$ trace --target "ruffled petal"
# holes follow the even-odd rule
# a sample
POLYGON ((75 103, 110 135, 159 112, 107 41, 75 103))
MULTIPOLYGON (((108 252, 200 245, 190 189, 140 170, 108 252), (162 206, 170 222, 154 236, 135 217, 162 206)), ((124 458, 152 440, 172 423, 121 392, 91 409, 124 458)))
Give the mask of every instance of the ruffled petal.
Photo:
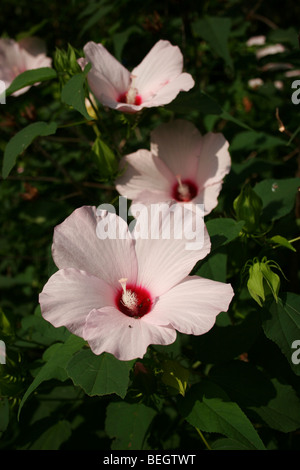
POLYGON ((200 189, 200 192, 197 197, 193 199, 193 203, 196 205, 201 203, 204 207, 204 215, 208 214, 217 206, 218 202, 218 197, 221 191, 222 187, 222 180, 221 182, 213 184, 204 188, 200 189))
POLYGON ((142 358, 145 354, 149 345, 154 344, 168 345, 174 342, 176 338, 176 331, 172 328, 149 324, 144 322, 143 318, 139 319, 130 318, 122 313, 114 307, 106 307, 101 309, 91 311, 87 318, 83 334, 84 339, 88 342, 93 352, 98 355, 104 352, 112 353, 117 359, 126 361, 138 358, 142 358))
POLYGON ((72 333, 82 337, 84 325, 89 312, 95 308, 100 308, 107 305, 112 305, 114 301, 114 292, 112 288, 99 278, 90 275, 83 271, 70 268, 57 271, 47 282, 39 296, 39 300, 41 307, 42 316, 53 325, 56 327, 64 326, 69 329, 72 333))
POLYGON ((215 322, 216 317, 220 312, 227 311, 234 294, 233 290, 230 284, 223 283, 194 276, 190 276, 165 293, 159 298, 152 311, 144 317, 144 321, 153 324, 160 325, 164 325, 168 324, 174 327, 177 331, 187 334, 200 335, 205 333, 211 329, 215 322))
POLYGON ((159 40, 153 47, 138 66, 132 70, 132 76, 136 77, 135 81, 135 85, 142 97, 143 101, 147 101, 153 96, 163 87, 176 78, 182 73, 183 65, 183 56, 178 46, 173 46, 169 41, 163 40, 159 40))
POLYGON ((168 104, 174 100, 181 91, 188 91, 193 87, 195 83, 191 75, 187 73, 183 73, 159 89, 155 95, 147 101, 147 99, 144 103, 144 107, 157 106, 162 106, 168 104))
POLYGON ((227 173, 229 173, 231 165, 231 158, 228 150, 229 144, 222 133, 214 133, 210 132, 202 137, 202 146, 197 175, 197 180, 200 187, 206 187, 213 184, 221 182, 227 173))
POLYGON ((128 90, 130 83, 130 72, 117 60, 112 56, 102 44, 97 44, 91 41, 85 45, 84 50, 86 60, 92 64, 92 68, 88 74, 88 80, 91 90, 99 101, 104 104, 109 106, 111 102, 116 103, 118 96, 128 90))
POLYGON ((147 150, 142 149, 134 153, 128 155, 121 161, 121 167, 125 169, 124 173, 116 182, 116 189, 124 196, 131 200, 145 202, 146 195, 148 202, 158 202, 171 199, 171 193, 172 187, 176 182, 175 178, 162 160, 154 156, 147 150))
MULTIPOLYGON (((141 208, 137 205, 137 220, 132 234, 136 241, 135 247, 138 263, 138 283, 148 290, 155 297, 163 294, 188 275, 198 260, 202 259, 209 253, 211 245, 209 236, 203 220, 202 213, 198 212, 197 207, 190 211, 190 205, 161 203, 141 208)), ((131 212, 135 214, 135 205, 131 206, 131 212)))
POLYGON ((113 286, 120 287, 118 280, 121 278, 128 278, 128 282, 135 282, 137 274, 137 264, 134 246, 127 224, 121 217, 104 211, 98 212, 103 215, 97 215, 96 207, 84 206, 74 211, 62 224, 55 228, 53 242, 52 253, 55 264, 61 269, 71 267, 85 271, 103 280, 113 286))
POLYGON ((201 153, 202 143, 202 136, 196 127, 188 121, 182 120, 177 120, 172 122, 160 125, 151 133, 151 152, 161 158, 174 175, 180 175, 182 179, 187 178, 194 180, 196 180, 197 169, 198 169, 199 157, 201 153))

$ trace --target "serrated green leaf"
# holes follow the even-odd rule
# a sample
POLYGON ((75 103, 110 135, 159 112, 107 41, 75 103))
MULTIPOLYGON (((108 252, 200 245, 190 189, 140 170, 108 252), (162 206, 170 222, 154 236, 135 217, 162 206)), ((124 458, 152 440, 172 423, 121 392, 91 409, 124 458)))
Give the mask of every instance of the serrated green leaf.
POLYGON ((25 393, 21 401, 18 412, 19 416, 25 402, 33 391, 43 382, 52 379, 57 379, 63 381, 69 378, 65 369, 67 364, 75 352, 82 348, 85 343, 83 339, 73 335, 70 335, 64 343, 56 343, 50 346, 45 352, 43 356, 45 363, 41 368, 31 384, 25 393))
POLYGON ((233 69, 233 64, 232 59, 229 52, 228 43, 228 39, 230 34, 231 26, 232 22, 230 18, 222 17, 216 17, 208 16, 197 20, 197 21, 192 24, 192 29, 195 35, 204 39, 208 43, 218 56, 222 58, 230 69, 233 69))
POLYGON ((265 450, 264 445, 255 429, 250 421, 238 405, 230 400, 222 388, 212 382, 205 380, 200 384, 194 385, 184 399, 180 403, 180 411, 188 422, 193 426, 205 432, 215 433, 219 433, 242 444, 248 449, 265 450))
POLYGON ((276 379, 271 379, 264 373, 258 369, 253 364, 235 360, 219 366, 215 366, 210 372, 210 379, 214 381, 227 392, 231 400, 236 402, 244 411, 256 421, 273 429, 283 432, 292 432, 299 428, 300 424, 300 401, 294 389, 289 384, 282 384, 276 379))
POLYGON ((43 68, 28 70, 18 75, 11 84, 6 91, 6 95, 8 96, 17 91, 25 87, 33 85, 37 83, 46 81, 51 80, 57 77, 57 73, 53 68, 47 67, 43 67, 43 68))
POLYGON ((79 385, 88 395, 93 396, 98 395, 100 396, 115 393, 123 399, 126 395, 129 382, 129 374, 134 361, 120 361, 110 354, 104 353, 99 356, 93 354, 90 349, 85 349, 76 353, 67 365, 66 370, 68 375, 72 380, 75 385, 79 385))
POLYGON ((50 135, 55 134, 57 128, 57 124, 53 122, 48 124, 48 123, 40 121, 29 125, 20 131, 11 138, 7 144, 5 148, 3 161, 2 172, 2 176, 5 180, 16 163, 16 157, 20 154, 32 143, 34 139, 40 136, 46 136, 50 135))
POLYGON ((261 218, 262 220, 267 222, 274 221, 288 214, 294 207, 298 190, 300 186, 300 178, 289 178, 285 179, 266 179, 255 185, 254 190, 261 199, 263 203, 263 210, 261 218))
POLYGON ((212 245, 211 252, 222 245, 225 245, 238 237, 244 225, 244 221, 237 221, 233 219, 229 218, 216 218, 207 221, 206 226, 210 236, 212 245))
POLYGON ((107 408, 105 427, 108 436, 114 440, 111 446, 111 450, 140 450, 145 449, 145 439, 147 431, 156 413, 153 409, 141 404, 131 404, 124 402, 118 402, 116 403, 110 403, 107 408))
POLYGON ((292 345, 294 341, 299 340, 300 336, 300 296, 294 293, 287 292, 282 294, 277 303, 274 301, 267 307, 262 310, 263 320, 262 324, 265 335, 277 344, 288 361, 295 374, 300 375, 300 365, 292 363, 292 356, 293 352, 292 345))

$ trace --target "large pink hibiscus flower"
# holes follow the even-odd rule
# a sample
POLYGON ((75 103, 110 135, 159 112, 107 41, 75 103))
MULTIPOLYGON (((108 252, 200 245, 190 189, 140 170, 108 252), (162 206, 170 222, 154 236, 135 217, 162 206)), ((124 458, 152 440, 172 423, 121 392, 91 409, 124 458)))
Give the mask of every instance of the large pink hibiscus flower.
MULTIPOLYGON (((182 237, 173 237, 171 229, 169 238, 156 237, 155 239, 138 235, 147 222, 145 213, 137 219, 137 223, 131 233, 124 219, 105 211, 97 211, 95 207, 85 206, 76 210, 60 225, 55 228, 52 254, 55 262, 59 269, 47 282, 39 298, 43 317, 56 327, 65 326, 74 334, 84 338, 96 355, 107 352, 122 360, 130 360, 138 357, 143 358, 149 344, 168 345, 176 340, 176 331, 188 334, 200 335, 206 332, 214 325, 217 314, 228 309, 233 293, 231 285, 188 275, 196 262, 206 256, 210 250, 210 240, 202 220, 203 242, 194 250, 186 249, 186 238, 182 237), (99 224, 105 224, 108 234, 118 233, 117 237, 99 237, 99 224)), ((173 220, 170 216, 172 210, 175 220, 183 206, 168 207, 162 211, 158 203, 154 208, 155 217, 160 214, 160 228, 164 227, 168 221, 173 220)), ((185 216, 189 218, 196 217, 192 211, 186 210, 185 216)))
POLYGON ((194 85, 194 81, 191 75, 187 73, 182 73, 183 67, 183 57, 178 47, 171 45, 169 41, 159 40, 138 66, 133 69, 131 73, 107 51, 103 45, 88 41, 84 48, 85 58, 78 59, 82 68, 88 63, 92 63, 92 67, 88 74, 88 83, 96 98, 104 105, 123 112, 134 113, 144 108, 161 106, 169 103, 177 96, 180 91, 189 91, 194 85))
POLYGON ((187 203, 203 205, 205 216, 218 204, 218 196, 221 190, 224 176, 230 171, 231 159, 228 150, 229 144, 221 133, 209 133, 203 136, 193 124, 184 120, 176 120, 176 121, 161 125, 151 133, 151 150, 142 149, 123 158, 121 165, 125 170, 121 177, 116 181, 116 188, 122 196, 126 197, 135 203, 150 204, 172 200, 181 203, 187 203))
MULTIPOLYGON (((43 67, 51 67, 52 59, 46 56, 45 42, 40 39, 32 37, 33 38, 25 38, 17 42, 11 39, 0 39, 0 79, 4 82, 6 90, 9 86, 18 75, 26 71, 43 67)), ((12 96, 18 96, 26 92, 31 86, 27 86, 13 93, 12 96)))

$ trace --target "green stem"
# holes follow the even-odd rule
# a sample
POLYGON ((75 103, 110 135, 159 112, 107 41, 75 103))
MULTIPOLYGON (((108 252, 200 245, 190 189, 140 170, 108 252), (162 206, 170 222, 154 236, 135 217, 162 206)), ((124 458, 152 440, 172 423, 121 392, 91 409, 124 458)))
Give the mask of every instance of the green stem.
POLYGON ((212 450, 210 446, 206 440, 204 436, 200 430, 197 427, 195 428, 203 442, 208 450, 212 450))
POLYGON ((293 243, 299 240, 300 240, 300 237, 297 237, 297 238, 290 240, 289 239, 289 243, 293 243))

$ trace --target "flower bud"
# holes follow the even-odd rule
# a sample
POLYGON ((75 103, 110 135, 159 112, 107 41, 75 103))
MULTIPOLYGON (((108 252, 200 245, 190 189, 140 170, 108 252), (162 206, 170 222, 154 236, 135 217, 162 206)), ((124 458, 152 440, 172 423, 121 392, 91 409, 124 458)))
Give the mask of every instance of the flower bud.
POLYGON ((243 231, 249 234, 253 234, 259 230, 260 221, 260 217, 262 210, 262 206, 263 206, 261 198, 254 191, 248 183, 242 189, 238 197, 234 201, 233 205, 236 215, 238 221, 242 220, 246 223, 243 228, 243 231))
POLYGON ((56 50, 54 54, 54 58, 53 62, 54 64, 54 68, 57 70, 61 86, 62 86, 74 75, 81 72, 81 69, 77 61, 75 49, 68 43, 68 50, 64 50, 56 48, 56 50))

